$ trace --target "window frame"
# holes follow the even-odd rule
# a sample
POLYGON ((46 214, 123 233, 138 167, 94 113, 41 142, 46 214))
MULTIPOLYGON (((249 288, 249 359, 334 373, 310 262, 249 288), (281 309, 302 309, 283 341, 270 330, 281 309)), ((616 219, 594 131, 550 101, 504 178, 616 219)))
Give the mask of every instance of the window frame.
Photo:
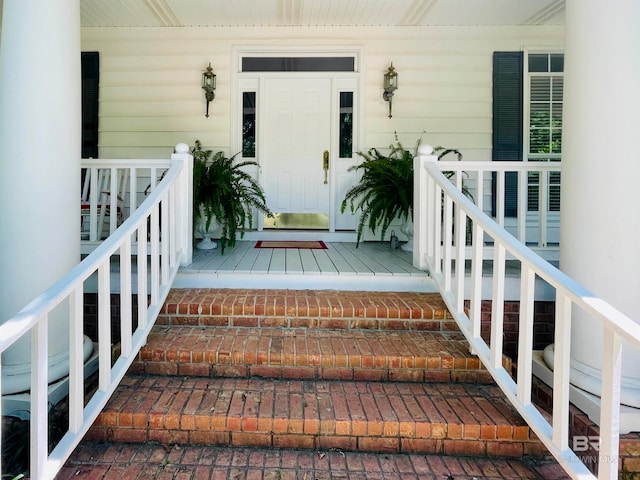
MULTIPOLYGON (((536 161, 541 158, 544 159, 548 157, 558 157, 557 161, 561 161, 562 153, 530 153, 530 143, 531 125, 530 121, 531 109, 531 77, 548 77, 553 79, 554 75, 564 78, 564 72, 529 72, 529 55, 550 55, 564 55, 564 52, 556 50, 525 50, 523 61, 523 151, 522 153, 524 161, 536 161)), ((564 102, 564 93, 563 98, 562 105, 564 102)), ((564 88, 564 80, 563 82, 563 90, 564 88)))
MULTIPOLYGON (((523 133, 522 137, 523 143, 523 150, 522 155, 523 161, 562 161, 562 152, 531 153, 531 107, 533 103, 531 96, 531 84, 534 77, 551 79, 550 96, 549 101, 551 109, 553 104, 558 102, 553 100, 553 78, 563 78, 563 92, 561 104, 564 105, 564 65, 561 72, 552 71, 552 55, 564 55, 564 51, 556 49, 532 49, 523 51, 523 73, 522 77, 523 85, 523 133), (547 72, 538 71, 529 72, 529 61, 531 55, 547 55, 547 72)), ((548 188, 547 197, 549 199, 548 212, 560 212, 560 174, 550 174, 546 181, 542 182, 548 188)), ((530 175, 527 179, 527 212, 537 212, 539 208, 539 194, 534 194, 540 187, 540 178, 535 179, 530 175)), ((553 128, 550 124, 550 144, 552 141, 553 128)), ((562 136, 564 119, 562 117, 560 130, 562 136)))

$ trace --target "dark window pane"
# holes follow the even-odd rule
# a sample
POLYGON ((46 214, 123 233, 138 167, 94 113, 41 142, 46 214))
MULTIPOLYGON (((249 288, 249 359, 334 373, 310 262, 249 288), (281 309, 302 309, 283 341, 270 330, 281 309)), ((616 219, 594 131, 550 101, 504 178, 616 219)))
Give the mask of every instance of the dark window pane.
POLYGON ((549 72, 548 61, 548 54, 531 54, 528 58, 529 72, 549 72))
POLYGON ((255 157, 255 144, 256 122, 256 110, 255 106, 256 96, 256 92, 243 92, 242 135, 242 156, 249 158, 255 157))
POLYGON ((352 148, 353 134, 353 92, 340 92, 340 113, 339 122, 340 126, 339 151, 339 158, 351 158, 353 154, 352 148))
POLYGON ((355 68, 355 61, 354 57, 242 57, 242 72, 353 72, 355 68))
POLYGON ((98 111, 99 105, 99 52, 81 52, 82 92, 82 148, 81 150, 82 158, 98 158, 98 131, 99 115, 98 111))
POLYGON ((564 62, 564 55, 562 54, 552 54, 550 57, 550 62, 551 72, 563 72, 564 62))

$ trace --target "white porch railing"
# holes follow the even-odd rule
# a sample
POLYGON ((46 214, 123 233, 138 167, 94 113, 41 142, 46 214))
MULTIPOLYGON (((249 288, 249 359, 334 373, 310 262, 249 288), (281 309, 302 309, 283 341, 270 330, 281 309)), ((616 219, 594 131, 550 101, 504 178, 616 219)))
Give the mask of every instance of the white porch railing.
MULTIPOLYGON (((522 178, 531 170, 544 171, 559 165, 533 163, 440 162, 422 146, 419 156, 415 158, 414 263, 416 267, 429 270, 449 309, 471 346, 510 401, 566 471, 574 478, 617 479, 618 475, 619 456, 619 425, 622 345, 625 340, 625 348, 640 349, 640 326, 538 256, 499 225, 461 192, 462 174, 452 182, 441 171, 485 172, 498 169, 498 212, 504 200, 504 171, 517 171, 522 178), (604 333, 601 400, 599 457, 611 461, 599 463, 597 478, 569 447, 569 377, 571 314, 573 308, 585 311, 601 322, 604 333), (555 290, 556 312, 552 415, 549 422, 532 402, 533 323, 534 285, 537 278, 546 282, 555 290), (513 379, 502 363, 503 311, 505 296, 505 267, 507 258, 515 259, 520 265, 520 319, 517 379, 513 379), (493 260, 493 274, 491 326, 489 343, 481 337, 482 264, 484 259, 493 260), (470 300, 468 312, 465 308, 465 282, 469 282, 470 300), (486 243, 492 244, 492 257, 485 257, 486 243), (465 266, 469 261, 471 269, 470 278, 465 278, 465 266), (467 249, 467 227, 472 231, 470 245, 467 249)), ((505 217, 499 213, 498 222, 505 217)))
MULTIPOLYGON (((90 427, 123 377, 139 350, 143 346, 167 295, 179 266, 191 263, 192 158, 187 144, 179 144, 171 160, 86 161, 97 179, 97 168, 128 168, 131 180, 137 178, 136 169, 142 164, 153 171, 169 168, 157 186, 152 179, 152 190, 139 206, 132 201, 130 215, 108 238, 95 247, 94 251, 53 286, 0 326, 0 354, 25 335, 31 335, 31 395, 30 422, 31 426, 30 477, 42 480, 53 478, 90 427), (63 303, 68 305, 70 315, 69 423, 67 432, 49 454, 47 381, 48 347, 48 317, 50 312, 63 303), (98 389, 86 400, 83 361, 83 296, 86 280, 97 278, 98 305, 98 389), (111 263, 114 259, 120 262, 119 270, 121 350, 119 355, 112 355, 110 298, 112 290, 111 279, 111 263), (134 307, 137 312, 137 326, 132 315, 134 307), (137 305, 132 301, 137 293, 137 305)), ((97 211, 91 211, 92 226, 96 225, 97 211)), ((116 212, 116 199, 112 198, 111 211, 116 212)))
POLYGON ((83 181, 81 203, 81 223, 82 253, 89 253, 99 245, 105 237, 115 232, 116 228, 138 208, 145 199, 149 192, 153 190, 162 176, 170 167, 170 159, 82 159, 81 164, 83 181))
POLYGON ((556 260, 559 247, 559 203, 561 162, 497 162, 493 161, 471 162, 447 161, 439 161, 442 171, 454 172, 455 181, 460 188, 461 182, 472 195, 477 207, 492 217, 498 225, 504 228, 533 250, 541 254, 548 260, 556 260), (512 217, 507 216, 505 209, 507 178, 509 174, 515 175, 517 179, 516 215, 512 217), (488 204, 493 198, 493 205, 488 204))

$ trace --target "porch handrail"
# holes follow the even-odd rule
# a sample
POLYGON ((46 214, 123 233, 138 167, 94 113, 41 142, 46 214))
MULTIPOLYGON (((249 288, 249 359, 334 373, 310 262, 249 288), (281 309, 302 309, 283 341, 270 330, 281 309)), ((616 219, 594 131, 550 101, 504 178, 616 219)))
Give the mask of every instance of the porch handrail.
POLYGON ((548 223, 551 198, 549 196, 549 173, 561 173, 561 162, 553 161, 462 161, 441 160, 438 164, 443 171, 455 172, 456 180, 460 182, 473 180, 474 201, 481 211, 488 211, 485 201, 485 181, 489 181, 495 189, 495 212, 494 219, 498 225, 505 227, 506 221, 505 202, 506 190, 506 177, 509 172, 517 175, 517 207, 515 236, 523 243, 544 249, 549 248, 554 242, 549 241, 548 223), (528 205, 529 188, 527 174, 534 173, 539 175, 538 194, 538 207, 537 212, 528 212, 528 205), (532 222, 528 215, 538 222, 538 234, 534 241, 526 242, 526 236, 527 222, 532 222))
POLYGON ((146 339, 162 307, 180 265, 188 265, 191 261, 192 158, 187 144, 178 144, 170 162, 170 168, 157 186, 123 224, 90 254, 50 288, 35 299, 14 316, 0 326, 0 354, 25 335, 31 335, 30 477, 44 480, 53 479, 99 414, 125 374, 146 339), (48 336, 48 314, 64 303, 68 303, 70 320, 69 419, 68 430, 52 451, 48 454, 48 400, 47 396, 48 336), (84 282, 95 274, 98 282, 98 388, 85 405, 83 342, 83 302, 84 282), (111 291, 110 266, 113 255, 120 260, 120 310, 121 350, 118 357, 112 356, 110 299, 111 291), (132 256, 137 256, 137 291, 133 291, 132 256), (137 292, 137 326, 134 327, 132 311, 134 307, 132 297, 137 292), (139 239, 135 249, 131 247, 135 238, 139 239))
MULTIPOLYGON (((82 253, 90 253, 102 240, 103 220, 107 211, 116 213, 120 208, 123 218, 137 209, 145 197, 138 184, 148 183, 150 191, 156 186, 160 172, 165 172, 170 166, 170 159, 95 159, 81 159, 81 166, 84 173, 82 197, 83 235, 82 253)), ((108 233, 112 234, 118 226, 117 214, 109 214, 108 233)))
MULTIPOLYGON (((619 417, 622 368, 621 364, 622 344, 626 340, 625 348, 640 349, 640 325, 591 292, 533 252, 505 230, 462 193, 460 179, 455 186, 441 171, 452 170, 453 164, 441 162, 422 146, 419 154, 414 160, 415 181, 414 218, 414 266, 429 270, 447 306, 470 345, 509 400, 556 459, 572 478, 618 479, 619 449, 619 417), (571 316, 572 306, 582 310, 599 320, 604 330, 599 457, 609 461, 599 462, 597 478, 569 446, 569 377, 571 316), (556 289, 555 337, 552 414, 550 421, 532 404, 533 324, 534 285, 537 276, 556 289), (502 363, 503 311, 505 284, 505 265, 508 254, 521 264, 520 315, 518 338, 517 379, 513 379, 502 363), (489 344, 481 336, 481 291, 484 244, 487 237, 494 243, 491 327, 489 344), (465 310, 465 263, 471 261, 469 310, 465 310), (467 218, 472 224, 471 257, 467 258, 466 238, 467 218)), ((473 169, 474 162, 455 162, 457 170, 473 169)), ((511 165, 503 164, 501 168, 508 170, 511 165)))

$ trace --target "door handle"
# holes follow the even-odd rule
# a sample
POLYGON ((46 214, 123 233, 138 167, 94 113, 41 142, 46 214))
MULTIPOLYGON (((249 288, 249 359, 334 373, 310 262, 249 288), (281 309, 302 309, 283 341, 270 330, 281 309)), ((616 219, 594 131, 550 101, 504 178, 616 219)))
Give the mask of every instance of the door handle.
POLYGON ((330 151, 326 150, 323 153, 323 160, 324 180, 324 184, 327 184, 328 182, 329 159, 329 152, 330 151))

